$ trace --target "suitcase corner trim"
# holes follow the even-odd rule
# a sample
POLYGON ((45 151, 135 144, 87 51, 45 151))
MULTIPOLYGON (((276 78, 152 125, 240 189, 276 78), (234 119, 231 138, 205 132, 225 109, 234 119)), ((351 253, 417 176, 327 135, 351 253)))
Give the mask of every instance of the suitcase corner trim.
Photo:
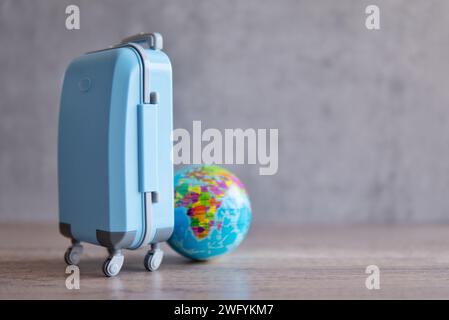
POLYGON ((71 229, 71 224, 60 222, 59 225, 59 230, 61 234, 65 237, 73 239, 73 235, 71 229))
POLYGON ((96 238, 99 244, 107 248, 112 248, 117 249, 126 248, 130 247, 134 240, 137 233, 136 231, 118 232, 113 232, 101 230, 96 229, 96 238))

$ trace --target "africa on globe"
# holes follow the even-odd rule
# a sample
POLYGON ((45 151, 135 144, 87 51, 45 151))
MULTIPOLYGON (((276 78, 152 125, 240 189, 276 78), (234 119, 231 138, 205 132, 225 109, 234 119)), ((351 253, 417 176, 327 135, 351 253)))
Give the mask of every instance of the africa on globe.
POLYGON ((168 243, 175 251, 186 257, 196 260, 207 260, 227 253, 235 249, 244 239, 249 229, 251 220, 251 207, 247 192, 241 181, 234 175, 226 169, 213 165, 192 165, 180 169, 176 174, 174 179, 175 193, 175 225, 173 233, 168 243))

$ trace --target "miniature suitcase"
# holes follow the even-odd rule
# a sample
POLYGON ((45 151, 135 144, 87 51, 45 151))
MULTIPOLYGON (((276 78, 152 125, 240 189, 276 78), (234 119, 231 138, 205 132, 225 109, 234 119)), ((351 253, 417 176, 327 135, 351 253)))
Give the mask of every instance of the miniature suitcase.
POLYGON ((159 243, 168 240, 173 230, 174 219, 173 198, 172 127, 172 72, 169 58, 162 51, 162 38, 160 34, 149 34, 141 34, 124 39, 121 44, 107 49, 91 52, 73 60, 66 71, 63 84, 59 121, 58 148, 59 228, 62 235, 71 239, 72 244, 65 253, 65 259, 68 264, 78 264, 83 250, 81 241, 106 247, 110 255, 103 264, 103 271, 106 276, 116 276, 123 265, 122 249, 136 249, 146 245, 152 245, 144 260, 145 267, 152 272, 160 266, 163 256, 159 243))

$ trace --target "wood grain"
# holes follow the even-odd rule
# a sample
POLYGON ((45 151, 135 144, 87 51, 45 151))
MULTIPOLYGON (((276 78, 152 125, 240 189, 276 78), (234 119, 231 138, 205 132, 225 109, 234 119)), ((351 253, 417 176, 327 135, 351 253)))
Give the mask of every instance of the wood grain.
POLYGON ((152 273, 145 271, 142 262, 146 250, 125 251, 125 265, 117 278, 105 278, 100 269, 107 252, 102 248, 86 244, 80 268, 81 276, 81 290, 68 290, 65 286, 65 266, 62 256, 69 241, 58 234, 57 225, 31 224, 1 224, 0 229, 0 299, 7 299, 237 299, 415 299, 449 299, 449 226, 420 226, 398 227, 370 226, 337 227, 253 226, 247 239, 236 252, 207 263, 196 263, 180 257, 166 246, 166 257, 159 271, 152 273), (379 266, 381 273, 381 290, 367 290, 365 286, 365 267, 372 264, 379 266))

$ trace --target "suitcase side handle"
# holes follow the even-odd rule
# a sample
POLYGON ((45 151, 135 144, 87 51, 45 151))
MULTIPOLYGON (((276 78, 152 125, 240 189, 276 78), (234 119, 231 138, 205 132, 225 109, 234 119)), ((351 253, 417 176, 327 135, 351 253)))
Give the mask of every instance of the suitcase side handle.
POLYGON ((137 104, 138 122, 138 155, 139 177, 139 192, 143 193, 144 197, 145 232, 140 245, 145 245, 149 243, 152 229, 153 210, 152 205, 158 201, 159 184, 158 165, 159 158, 158 155, 158 112, 159 96, 157 92, 151 92, 149 103, 137 104))
POLYGON ((163 46, 163 39, 161 34, 159 33, 140 33, 126 38, 122 40, 121 44, 131 43, 135 43, 140 44, 144 43, 147 44, 148 48, 155 50, 162 50, 163 46))
POLYGON ((150 102, 149 104, 138 104, 138 142, 139 150, 140 192, 146 193, 151 192, 156 193, 159 191, 158 158, 158 109, 159 97, 157 92, 152 92, 150 102))

